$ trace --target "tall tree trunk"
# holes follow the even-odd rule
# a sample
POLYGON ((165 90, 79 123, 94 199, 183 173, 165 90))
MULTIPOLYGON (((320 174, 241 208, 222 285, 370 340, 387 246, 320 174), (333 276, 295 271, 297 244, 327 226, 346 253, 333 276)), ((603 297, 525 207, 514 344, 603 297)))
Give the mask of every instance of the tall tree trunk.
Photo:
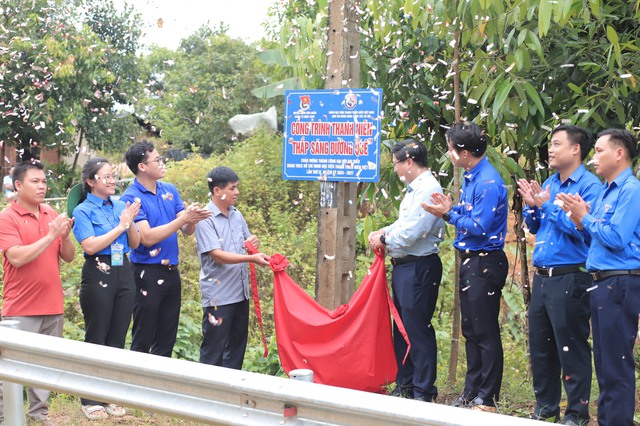
MULTIPOLYGON (((531 296, 531 289, 529 280, 527 246, 525 237, 523 215, 523 201, 518 191, 514 190, 512 202, 512 209, 514 216, 514 232, 516 239, 517 254, 519 255, 520 284, 525 304, 528 307, 531 296)), ((517 162, 519 157, 516 153, 509 156, 517 162)), ((518 152, 519 147, 517 141, 515 141, 515 151, 518 152)), ((514 188, 517 188, 516 176, 514 176, 514 188)), ((516 269, 514 264, 514 270, 516 269)))
MULTIPOLYGON (((452 323, 449 366, 447 382, 453 385, 456 381, 456 373, 459 355, 459 343, 461 331, 461 314, 459 292, 459 279, 460 259, 455 254, 454 303, 452 315, 452 323)), ((455 118, 456 122, 461 121, 460 96, 459 56, 460 30, 456 28, 455 35, 455 41, 453 66, 454 76, 454 94, 455 118)), ((458 167, 454 167, 453 186, 453 191, 454 201, 459 201, 460 189, 460 175, 458 167)))
POLYGON ((78 143, 76 151, 74 158, 74 161, 72 167, 72 172, 75 172, 77 165, 82 145, 84 136, 84 128, 80 126, 80 130, 78 143))

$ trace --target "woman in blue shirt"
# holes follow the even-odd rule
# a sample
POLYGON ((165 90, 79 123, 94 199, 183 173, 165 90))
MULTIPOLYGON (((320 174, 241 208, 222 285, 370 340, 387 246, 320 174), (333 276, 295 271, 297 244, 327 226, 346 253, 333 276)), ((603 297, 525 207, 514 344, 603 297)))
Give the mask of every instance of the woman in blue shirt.
MULTIPOLYGON (((126 335, 131 320, 135 296, 135 285, 132 268, 127 256, 130 250, 140 245, 140 236, 133 222, 139 210, 140 202, 126 203, 113 199, 116 183, 116 177, 111 166, 105 158, 96 157, 89 160, 85 165, 82 172, 83 188, 82 202, 73 210, 74 223, 73 228, 74 235, 84 249, 85 263, 82 270, 82 279, 79 296, 85 323, 85 342, 120 348, 124 348, 126 335)), ((123 407, 82 398, 82 410, 89 419, 103 419, 109 416, 120 417, 127 413, 123 407)))

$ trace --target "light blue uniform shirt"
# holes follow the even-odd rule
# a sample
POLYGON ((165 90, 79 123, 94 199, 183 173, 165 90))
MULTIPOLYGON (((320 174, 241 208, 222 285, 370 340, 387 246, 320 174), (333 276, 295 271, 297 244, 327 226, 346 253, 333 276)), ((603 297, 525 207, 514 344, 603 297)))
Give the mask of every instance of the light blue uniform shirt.
POLYGON ((548 268, 569 265, 585 264, 587 258, 588 246, 584 239, 582 234, 562 209, 554 201, 558 193, 578 194, 586 201, 593 205, 601 189, 601 181, 594 175, 586 170, 584 165, 580 165, 565 182, 561 182, 559 173, 555 173, 542 184, 543 189, 549 188, 550 198, 541 208, 533 207, 525 207, 523 217, 527 226, 532 234, 536 234, 536 243, 533 255, 533 266, 541 268, 548 268))
POLYGON ((430 171, 426 171, 413 180, 407 187, 407 192, 400 205, 398 220, 389 226, 383 228, 386 235, 386 248, 390 256, 394 258, 400 258, 409 255, 424 256, 439 252, 439 245, 443 238, 444 220, 426 212, 421 206, 422 201, 430 203, 431 194, 435 192, 442 193, 442 188, 430 171))
POLYGON ((633 176, 631 168, 627 168, 610 184, 605 182, 594 206, 592 206, 591 213, 584 216, 582 220, 582 225, 591 237, 591 243, 587 259, 586 266, 589 271, 624 270, 640 269, 640 182, 633 176))
POLYGON ((449 223, 455 226, 457 232, 453 247, 461 251, 490 251, 503 249, 507 230, 507 218, 508 210, 507 191, 501 176, 484 156, 473 168, 464 175, 464 181, 459 204, 454 206, 450 214, 449 223))
POLYGON ((238 254, 246 254, 244 243, 251 235, 249 231, 245 220, 241 213, 233 206, 229 207, 228 216, 225 216, 213 202, 209 202, 207 209, 213 212, 213 216, 197 223, 195 233, 197 250, 200 257, 201 268, 199 280, 203 307, 226 305, 243 301, 249 299, 249 285, 247 263, 229 264, 221 264, 214 261, 208 253, 217 249, 238 254))
MULTIPOLYGON (((73 210, 73 216, 74 220, 73 231, 74 235, 79 242, 91 237, 104 235, 119 225, 121 215, 127 206, 124 202, 114 200, 110 197, 106 200, 89 193, 86 199, 73 210)), ((123 232, 114 242, 124 245, 124 253, 129 253, 129 248, 127 238, 127 233, 123 232)), ((111 255, 111 245, 109 245, 95 254, 99 255, 111 255)))

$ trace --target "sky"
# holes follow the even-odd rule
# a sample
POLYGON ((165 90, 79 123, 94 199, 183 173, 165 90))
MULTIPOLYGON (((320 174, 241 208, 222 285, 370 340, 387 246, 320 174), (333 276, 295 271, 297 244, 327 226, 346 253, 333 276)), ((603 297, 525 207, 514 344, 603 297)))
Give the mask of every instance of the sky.
POLYGON ((145 28, 143 32, 142 43, 149 45, 154 43, 163 47, 174 49, 179 46, 180 40, 192 34, 203 24, 208 24, 212 27, 216 27, 219 22, 223 21, 229 28, 228 34, 232 37, 251 42, 260 40, 264 34, 262 23, 266 18, 268 7, 280 0, 138 0, 130 1, 142 15, 145 28), (162 28, 157 22, 162 19, 162 28))

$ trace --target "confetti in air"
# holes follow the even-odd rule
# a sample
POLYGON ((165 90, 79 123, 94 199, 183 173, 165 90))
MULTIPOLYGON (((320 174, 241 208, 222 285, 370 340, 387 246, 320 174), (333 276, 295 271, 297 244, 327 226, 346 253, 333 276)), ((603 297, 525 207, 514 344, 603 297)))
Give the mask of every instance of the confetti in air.
POLYGON ((97 257, 96 260, 97 264, 96 266, 98 270, 106 274, 110 274, 110 265, 106 264, 107 263, 101 262, 97 257))
POLYGON ((218 326, 222 325, 223 318, 221 317, 220 317, 217 319, 214 317, 212 313, 208 313, 208 319, 211 325, 212 324, 214 326, 218 326))

